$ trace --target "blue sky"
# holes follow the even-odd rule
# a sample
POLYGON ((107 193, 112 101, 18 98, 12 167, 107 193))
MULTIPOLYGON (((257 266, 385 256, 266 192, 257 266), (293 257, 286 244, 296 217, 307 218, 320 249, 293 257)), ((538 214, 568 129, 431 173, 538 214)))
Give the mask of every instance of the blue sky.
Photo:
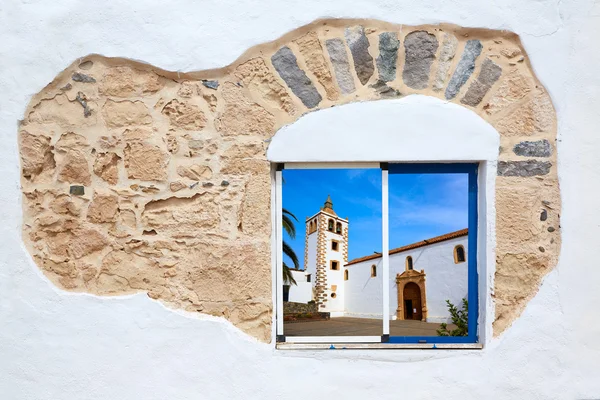
MULTIPOLYGON (((319 211, 330 193, 335 211, 340 217, 349 218, 349 260, 381 251, 381 171, 377 169, 341 170, 283 170, 283 206, 296 215, 299 221, 296 225, 297 235, 294 240, 285 234, 284 238, 293 247, 300 261, 300 267, 303 268, 304 259, 305 219, 319 211)), ((468 227, 468 211, 467 174, 398 174, 389 176, 390 240, 390 249, 468 227)))

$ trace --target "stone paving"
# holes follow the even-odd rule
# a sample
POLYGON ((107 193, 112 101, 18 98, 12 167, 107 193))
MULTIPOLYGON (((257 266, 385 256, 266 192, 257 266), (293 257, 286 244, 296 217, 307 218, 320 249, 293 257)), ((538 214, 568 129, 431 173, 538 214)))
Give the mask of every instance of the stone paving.
MULTIPOLYGON (((382 334, 382 320, 378 319, 355 318, 345 317, 338 317, 326 321, 306 322, 297 322, 284 324, 284 334, 287 336, 378 336, 382 334)), ((390 322, 390 336, 437 336, 436 330, 441 326, 437 323, 429 323, 413 320, 394 320, 390 322)), ((449 325, 449 329, 453 328, 453 325, 449 325)))

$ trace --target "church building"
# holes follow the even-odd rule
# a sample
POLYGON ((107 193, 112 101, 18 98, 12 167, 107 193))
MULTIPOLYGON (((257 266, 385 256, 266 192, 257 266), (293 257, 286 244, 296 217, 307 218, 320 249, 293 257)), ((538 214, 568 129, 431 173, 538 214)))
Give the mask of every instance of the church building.
POLYGON ((334 210, 332 201, 329 195, 320 211, 306 219, 304 270, 291 271, 298 284, 289 287, 289 301, 305 303, 313 299, 318 305, 320 311, 329 312, 331 317, 342 317, 382 318, 382 285, 389 284, 389 312, 391 319, 408 319, 439 323, 450 321, 446 300, 459 307, 468 294, 468 230, 464 229, 389 250, 390 281, 383 282, 381 252, 348 261, 349 242, 348 238, 349 220, 338 216, 334 210))

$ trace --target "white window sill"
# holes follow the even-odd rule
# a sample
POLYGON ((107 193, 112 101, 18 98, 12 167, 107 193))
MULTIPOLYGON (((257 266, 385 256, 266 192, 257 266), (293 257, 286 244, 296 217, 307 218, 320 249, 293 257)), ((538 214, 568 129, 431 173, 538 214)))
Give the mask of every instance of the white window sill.
POLYGON ((422 343, 399 344, 385 343, 333 343, 277 343, 276 348, 280 350, 329 350, 333 349, 337 350, 354 349, 412 349, 451 350, 479 350, 483 349, 483 344, 479 343, 453 344, 448 343, 444 344, 422 343))

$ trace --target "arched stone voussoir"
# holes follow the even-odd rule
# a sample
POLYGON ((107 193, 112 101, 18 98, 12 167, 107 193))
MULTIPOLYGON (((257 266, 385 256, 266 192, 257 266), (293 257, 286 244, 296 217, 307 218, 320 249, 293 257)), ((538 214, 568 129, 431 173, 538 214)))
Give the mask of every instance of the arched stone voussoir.
POLYGON ((89 55, 69 66, 31 100, 19 130, 24 216, 24 241, 36 264, 57 287, 111 296, 141 291, 175 308, 221 316, 261 341, 271 340, 270 173, 266 152, 268 142, 278 129, 297 120, 305 113, 352 102, 385 99, 417 94, 436 97, 473 110, 501 133, 497 186, 497 266, 495 294, 498 304, 494 334, 499 334, 514 321, 537 290, 542 277, 556 265, 560 244, 560 200, 556 167, 556 116, 549 96, 533 74, 527 55, 514 33, 450 25, 404 26, 375 20, 319 20, 295 30, 274 41, 251 48, 231 65, 215 70, 184 73, 171 72, 125 59, 89 55))

